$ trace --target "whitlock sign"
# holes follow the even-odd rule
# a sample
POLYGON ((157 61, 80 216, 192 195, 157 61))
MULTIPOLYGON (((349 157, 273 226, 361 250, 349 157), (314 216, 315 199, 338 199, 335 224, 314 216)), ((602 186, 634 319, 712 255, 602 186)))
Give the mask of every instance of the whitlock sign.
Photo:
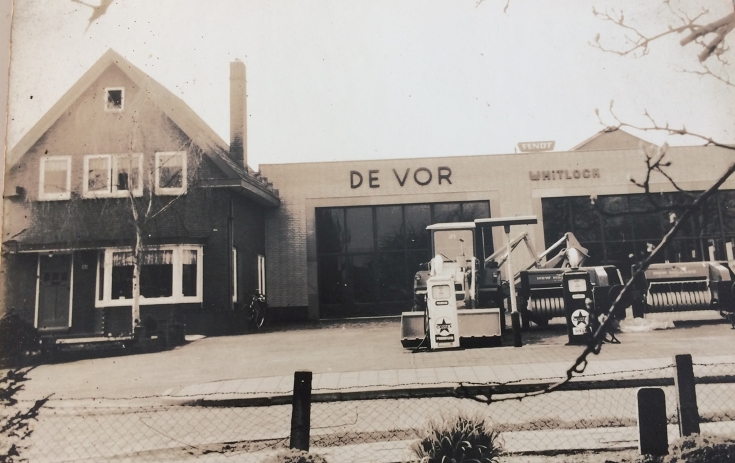
POLYGON ((567 180, 591 179, 600 178, 600 168, 585 168, 583 169, 568 169, 546 170, 529 171, 529 179, 532 181, 567 180))

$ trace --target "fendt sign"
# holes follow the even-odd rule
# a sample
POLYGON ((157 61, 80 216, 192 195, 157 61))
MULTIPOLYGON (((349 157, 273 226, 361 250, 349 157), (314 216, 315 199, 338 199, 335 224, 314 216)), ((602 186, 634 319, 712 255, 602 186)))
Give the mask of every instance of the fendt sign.
POLYGON ((524 142, 518 143, 518 149, 522 152, 534 152, 553 151, 555 145, 555 141, 538 141, 536 142, 524 142))
POLYGON ((441 185, 444 183, 452 184, 451 177, 452 173, 451 168, 444 166, 439 166, 435 173, 427 167, 420 167, 415 169, 407 168, 403 171, 392 169, 392 175, 383 171, 381 176, 381 170, 368 170, 366 174, 354 170, 350 171, 350 185, 352 189, 360 188, 365 183, 371 188, 381 188, 381 182, 391 182, 395 181, 400 187, 404 187, 407 182, 411 181, 420 186, 424 186, 428 185, 434 181, 441 185))

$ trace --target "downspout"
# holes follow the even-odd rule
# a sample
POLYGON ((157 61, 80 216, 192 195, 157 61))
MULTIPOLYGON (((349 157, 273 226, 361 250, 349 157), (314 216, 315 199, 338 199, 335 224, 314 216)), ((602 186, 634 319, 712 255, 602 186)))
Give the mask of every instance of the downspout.
POLYGON ((234 264, 233 260, 234 236, 234 212, 233 199, 230 193, 229 211, 228 216, 228 248, 227 253, 228 257, 229 293, 229 303, 230 311, 234 311, 235 306, 234 301, 234 290, 235 286, 234 279, 234 264))

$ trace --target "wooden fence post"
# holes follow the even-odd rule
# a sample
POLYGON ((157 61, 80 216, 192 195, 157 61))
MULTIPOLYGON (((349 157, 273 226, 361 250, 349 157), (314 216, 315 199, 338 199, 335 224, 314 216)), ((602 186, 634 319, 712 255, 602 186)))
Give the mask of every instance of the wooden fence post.
POLYGON ((700 433, 699 416, 697 404, 692 359, 691 355, 687 354, 683 355, 675 355, 675 362, 676 369, 675 380, 675 385, 678 409, 679 428, 681 437, 700 433))
POLYGON ((654 387, 644 387, 639 389, 637 393, 638 415, 639 447, 639 453, 642 455, 664 455, 668 454, 667 419, 666 412, 666 401, 663 389, 654 387))
POLYGON ((309 451, 310 427, 310 412, 311 398, 312 372, 308 371, 296 371, 294 377, 291 428, 290 448, 309 451))

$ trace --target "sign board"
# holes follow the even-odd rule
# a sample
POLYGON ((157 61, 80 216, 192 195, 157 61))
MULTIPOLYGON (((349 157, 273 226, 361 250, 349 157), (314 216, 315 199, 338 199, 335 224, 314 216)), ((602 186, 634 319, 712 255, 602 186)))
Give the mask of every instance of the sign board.
POLYGON ((522 152, 534 152, 553 151, 555 145, 555 141, 537 141, 535 142, 522 142, 518 143, 518 149, 522 152))

